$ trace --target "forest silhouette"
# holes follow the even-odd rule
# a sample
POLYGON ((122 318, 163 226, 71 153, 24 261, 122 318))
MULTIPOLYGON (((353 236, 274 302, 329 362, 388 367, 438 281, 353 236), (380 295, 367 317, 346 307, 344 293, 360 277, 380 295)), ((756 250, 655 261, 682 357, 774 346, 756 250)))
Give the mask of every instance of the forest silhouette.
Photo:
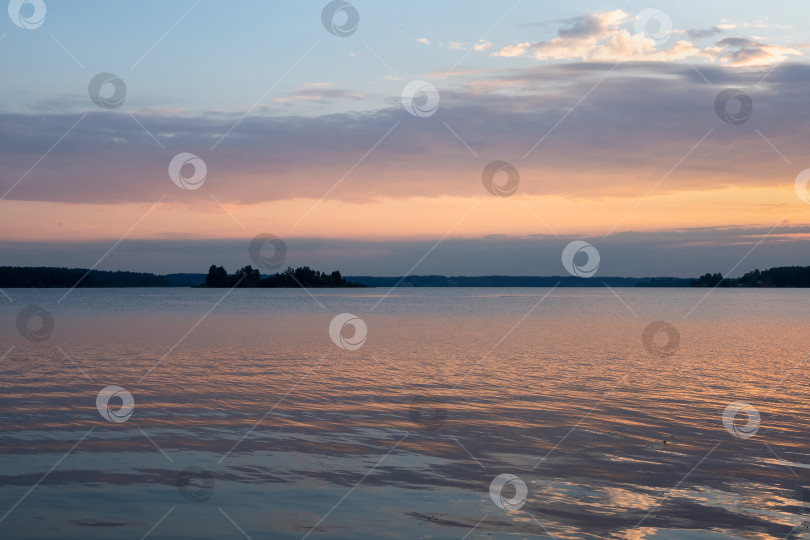
POLYGON ((607 276, 596 278, 584 278, 573 276, 451 276, 429 275, 391 276, 350 276, 346 278, 337 270, 327 274, 307 267, 289 268, 279 273, 262 276, 258 269, 246 265, 230 275, 223 266, 211 265, 207 274, 199 273, 176 273, 163 275, 141 272, 92 270, 76 268, 0 266, 0 288, 52 288, 185 287, 296 288, 403 287, 602 287, 606 285, 613 287, 709 287, 740 288, 764 287, 777 288, 810 288, 810 266, 789 266, 751 271, 738 278, 726 278, 720 273, 707 273, 697 278, 659 277, 638 278, 607 276))

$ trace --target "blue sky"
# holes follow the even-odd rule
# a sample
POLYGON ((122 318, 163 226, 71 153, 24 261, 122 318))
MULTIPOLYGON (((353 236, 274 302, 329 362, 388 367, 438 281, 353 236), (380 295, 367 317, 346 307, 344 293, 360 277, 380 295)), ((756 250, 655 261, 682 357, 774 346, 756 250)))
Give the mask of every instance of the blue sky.
MULTIPOLYGON (((0 31, 7 34, 0 44, 3 80, 4 109, 13 111, 65 106, 72 98, 81 103, 90 75, 106 70, 124 79, 128 87, 128 106, 138 109, 161 108, 194 111, 232 111, 251 106, 314 46, 313 50, 267 98, 268 108, 300 114, 322 114, 330 109, 363 110, 397 98, 404 81, 422 77, 440 88, 458 85, 455 77, 439 77, 461 60, 456 71, 520 69, 538 64, 531 57, 501 58, 490 54, 510 44, 551 40, 565 21, 590 13, 621 9, 631 15, 651 7, 661 9, 672 19, 675 29, 706 29, 725 23, 739 26, 728 35, 756 36, 769 43, 788 45, 807 40, 803 29, 794 26, 808 8, 803 2, 770 3, 717 1, 709 3, 663 2, 654 5, 631 2, 499 2, 487 1, 407 2, 353 2, 360 15, 359 28, 347 39, 325 33, 320 20, 322 1, 291 2, 245 1, 177 1, 169 2, 48 2, 45 22, 35 31, 20 30, 4 17, 0 31), (372 98, 327 105, 308 103, 285 107, 272 99, 287 96, 301 86, 324 82, 372 98), (483 39, 493 45, 483 53, 452 47, 470 47, 483 39), (86 69, 82 69, 54 40, 55 37, 86 69), (416 40, 428 39, 430 46, 416 40)), ((712 39, 695 40, 706 45, 712 39)))

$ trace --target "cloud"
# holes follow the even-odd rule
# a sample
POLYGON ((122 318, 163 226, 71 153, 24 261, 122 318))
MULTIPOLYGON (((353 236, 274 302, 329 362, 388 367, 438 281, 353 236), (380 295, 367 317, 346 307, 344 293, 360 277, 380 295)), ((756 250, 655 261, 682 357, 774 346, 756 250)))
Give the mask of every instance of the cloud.
POLYGON ((733 67, 755 67, 780 63, 792 56, 802 56, 801 52, 793 48, 767 44, 747 38, 731 37, 722 39, 716 44, 725 51, 720 55, 726 64, 733 67))
POLYGON ((532 44, 528 42, 510 45, 503 47, 498 51, 492 54, 492 56, 511 57, 523 56, 532 44))
POLYGON ((426 45, 430 45, 431 43, 429 39, 427 38, 421 37, 423 38, 417 38, 415 41, 422 44, 426 45))
POLYGON ((690 38, 695 39, 702 39, 714 37, 723 33, 726 29, 735 27, 732 25, 719 25, 711 28, 705 29, 694 29, 686 30, 685 32, 690 38))
MULTIPOLYGON (((468 43, 452 41, 448 43, 441 42, 439 46, 446 46, 451 49, 465 51, 471 48, 468 43)), ((492 47, 492 43, 488 41, 484 40, 480 40, 472 46, 473 50, 480 52, 484 51, 492 47)))
POLYGON ((488 41, 484 40, 479 40, 474 46, 474 50, 480 52, 490 49, 492 47, 492 43, 488 41))
POLYGON ((668 49, 659 49, 657 42, 643 34, 632 33, 623 27, 634 19, 620 8, 610 12, 598 12, 567 20, 566 25, 559 29, 557 38, 541 42, 512 44, 501 49, 492 56, 514 57, 529 54, 539 60, 564 60, 579 59, 589 61, 632 61, 636 60, 657 61, 669 61, 700 55, 700 50, 687 41, 678 41, 668 49))
MULTIPOLYGON (((554 39, 532 43, 528 42, 506 45, 491 56, 512 57, 530 55, 539 60, 575 60, 609 62, 644 61, 667 62, 693 58, 703 58, 713 62, 720 62, 731 67, 754 67, 782 62, 792 56, 800 56, 801 52, 794 48, 764 43, 755 39, 741 38, 723 38, 712 47, 698 48, 691 40, 678 40, 671 44, 664 40, 660 43, 643 33, 631 32, 630 22, 639 22, 619 8, 609 12, 598 12, 566 20, 554 39)), ((708 29, 674 30, 669 35, 685 34, 691 39, 705 39, 715 37, 739 25, 724 23, 708 29)), ((744 24, 744 28, 758 25, 744 24)))
MULTIPOLYGON (((656 194, 741 187, 791 185, 796 173, 755 130, 763 134, 781 153, 796 164, 805 154, 806 127, 810 121, 804 89, 810 84, 810 66, 782 63, 757 87, 766 70, 731 70, 718 66, 701 66, 701 73, 713 83, 710 87, 692 67, 674 63, 627 62, 613 68, 602 63, 576 62, 496 72, 472 72, 459 78, 459 86, 439 86, 441 101, 437 113, 429 118, 414 118, 401 107, 399 94, 390 96, 389 105, 372 111, 304 116, 280 115, 276 109, 258 110, 242 119, 243 112, 213 112, 194 116, 133 110, 91 112, 26 176, 26 172, 80 118, 81 112, 22 114, 0 113, 0 194, 11 188, 20 177, 27 176, 8 194, 10 199, 86 203, 154 202, 173 186, 167 175, 168 162, 178 152, 193 152, 206 161, 209 177, 203 190, 182 193, 189 204, 209 198, 209 187, 224 204, 322 197, 350 202, 392 198, 482 195, 480 175, 485 163, 497 158, 514 164, 521 172, 520 194, 553 195, 578 198, 621 197, 637 198, 677 163, 677 167, 657 189, 656 194), (744 126, 728 126, 715 115, 714 101, 721 88, 746 88, 753 101, 753 115, 744 126), (126 113, 133 112, 148 133, 126 113), (702 143, 695 145, 710 129, 714 130, 702 143)), ((298 92, 319 99, 346 93, 336 88, 321 85, 300 88, 298 92)))
MULTIPOLYGON (((291 99, 309 101, 315 101, 320 102, 341 99, 350 99, 357 100, 364 99, 365 95, 358 93, 335 87, 330 83, 311 83, 298 87, 295 91, 290 94, 291 99)), ((279 102, 285 102, 289 99, 280 98, 279 102)))
POLYGON ((786 25, 774 24, 767 21, 761 21, 757 22, 745 22, 737 26, 745 28, 770 29, 774 29, 785 30, 794 28, 790 25, 786 25))

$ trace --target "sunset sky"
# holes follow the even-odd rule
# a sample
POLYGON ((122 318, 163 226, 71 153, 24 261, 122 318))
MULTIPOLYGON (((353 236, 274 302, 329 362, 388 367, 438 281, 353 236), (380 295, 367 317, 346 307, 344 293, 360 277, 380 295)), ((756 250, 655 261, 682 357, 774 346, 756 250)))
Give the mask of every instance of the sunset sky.
MULTIPOLYGON (((20 28, 9 15, 0 21, 0 84, 4 98, 0 111, 0 264, 91 267, 161 272, 203 272, 211 262, 234 268, 248 263, 247 242, 259 233, 274 233, 289 244, 289 263, 365 275, 439 274, 561 274, 560 251, 572 239, 585 239, 601 250, 600 275, 691 275, 810 263, 810 208, 794 189, 797 175, 810 166, 808 87, 810 83, 810 10, 805 2, 610 2, 464 1, 392 3, 352 0, 360 22, 349 36, 332 35, 321 22, 325 2, 202 1, 119 3, 89 1, 78 4, 45 0, 47 11, 38 27, 35 4, 22 5, 22 17, 36 28, 20 28), (520 174, 515 195, 496 198, 483 187, 481 170, 494 159, 510 163, 520 174), (199 189, 183 190, 168 175, 171 159, 183 151, 200 157, 208 173, 199 189), (115 74, 126 87, 123 105, 104 109, 90 99, 88 86, 98 73, 115 74), (725 123, 716 110, 716 96, 731 87, 751 99, 751 118, 725 123), (417 94, 414 115, 402 93, 413 80, 434 94, 417 94)), ((730 100, 727 111, 734 118, 742 102, 730 100)), ((111 99, 113 87, 107 84, 101 97, 111 99)))

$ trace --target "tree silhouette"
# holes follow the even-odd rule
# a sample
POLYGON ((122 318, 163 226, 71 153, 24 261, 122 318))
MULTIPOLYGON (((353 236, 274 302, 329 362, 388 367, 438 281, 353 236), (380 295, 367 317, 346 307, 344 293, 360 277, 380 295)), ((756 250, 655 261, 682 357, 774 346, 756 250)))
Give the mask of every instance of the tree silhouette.
POLYGON ((203 286, 213 288, 235 287, 290 288, 304 287, 309 288, 362 287, 366 286, 358 283, 352 283, 345 280, 337 270, 329 274, 314 270, 307 266, 296 268, 289 267, 283 272, 267 276, 262 278, 258 270, 248 266, 238 269, 232 276, 221 266, 211 265, 203 286))
POLYGON ((707 273, 692 281, 692 287, 705 287, 728 286, 728 279, 725 283, 723 277, 721 273, 711 274, 712 273, 707 273))

